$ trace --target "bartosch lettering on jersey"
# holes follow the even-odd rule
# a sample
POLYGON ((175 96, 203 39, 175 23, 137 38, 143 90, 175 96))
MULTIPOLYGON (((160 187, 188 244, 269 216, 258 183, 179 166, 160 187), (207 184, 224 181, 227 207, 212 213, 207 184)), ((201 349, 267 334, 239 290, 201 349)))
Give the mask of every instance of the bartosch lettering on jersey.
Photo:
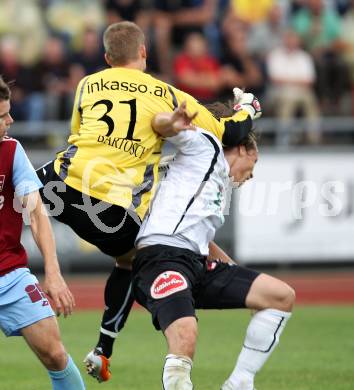
POLYGON ((157 277, 152 284, 150 292, 153 299, 161 299, 171 295, 177 292, 187 289, 188 285, 186 280, 183 275, 178 272, 174 271, 166 271, 157 276, 157 277))
POLYGON ((90 83, 88 80, 86 86, 88 95, 89 94, 107 90, 116 91, 134 92, 149 93, 155 95, 155 96, 167 98, 167 93, 168 93, 167 89, 157 85, 153 86, 152 88, 145 84, 141 83, 129 82, 125 81, 107 80, 107 81, 101 78, 100 77, 100 81, 90 83))
POLYGON ((99 135, 97 139, 97 142, 102 143, 123 151, 140 159, 144 154, 146 150, 146 148, 140 144, 131 140, 125 138, 104 136, 103 135, 99 135))

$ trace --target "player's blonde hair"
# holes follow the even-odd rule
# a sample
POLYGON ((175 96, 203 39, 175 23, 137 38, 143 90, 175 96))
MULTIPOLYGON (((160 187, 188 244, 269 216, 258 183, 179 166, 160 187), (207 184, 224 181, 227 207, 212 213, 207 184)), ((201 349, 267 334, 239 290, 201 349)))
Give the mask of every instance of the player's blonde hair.
POLYGON ((126 65, 130 62, 138 59, 139 51, 139 47, 144 44, 145 38, 143 31, 134 23, 125 21, 112 24, 105 30, 103 37, 103 42, 106 54, 112 65, 117 66, 122 66, 126 65))
POLYGON ((0 101, 9 100, 11 96, 10 88, 9 87, 7 83, 5 83, 5 82, 1 76, 0 74, 0 101))

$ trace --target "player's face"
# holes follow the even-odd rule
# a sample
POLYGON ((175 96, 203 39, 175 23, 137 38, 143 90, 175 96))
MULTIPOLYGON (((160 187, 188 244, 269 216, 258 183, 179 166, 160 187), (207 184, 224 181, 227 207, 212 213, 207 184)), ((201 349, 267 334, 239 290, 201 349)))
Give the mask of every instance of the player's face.
POLYGON ((230 176, 233 177, 233 180, 239 187, 247 181, 253 177, 253 170, 256 163, 258 159, 258 149, 252 149, 247 151, 243 146, 242 148, 239 157, 235 162, 230 168, 230 176))
POLYGON ((10 104, 9 100, 3 100, 1 101, 0 102, 0 143, 3 139, 5 135, 6 137, 8 129, 13 122, 13 120, 10 114, 10 104))

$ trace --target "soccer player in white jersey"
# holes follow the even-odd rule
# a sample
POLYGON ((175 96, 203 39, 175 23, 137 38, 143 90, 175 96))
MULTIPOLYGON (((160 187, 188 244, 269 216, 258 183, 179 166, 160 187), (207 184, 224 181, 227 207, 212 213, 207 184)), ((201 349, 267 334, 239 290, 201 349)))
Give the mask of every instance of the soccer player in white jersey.
MULTIPOLYGON (((194 389, 190 377, 197 336, 197 323, 194 309, 216 309, 249 308, 256 311, 249 324, 242 349, 232 373, 222 386, 221 390, 254 390, 254 375, 259 371, 274 349, 291 313, 296 294, 286 283, 267 275, 230 263, 208 260, 209 251, 208 246, 216 231, 224 222, 223 207, 230 177, 239 185, 250 179, 258 157, 258 150, 254 133, 250 132, 236 147, 224 149, 216 137, 207 131, 199 128, 182 132, 168 139, 178 148, 177 154, 158 190, 142 225, 136 241, 137 254, 133 264, 133 288, 136 300, 151 312, 155 328, 163 331, 167 341, 168 349, 163 372, 163 389, 168 390, 186 390, 194 389)), ((155 125, 159 123, 167 127, 169 113, 155 117, 155 125)))

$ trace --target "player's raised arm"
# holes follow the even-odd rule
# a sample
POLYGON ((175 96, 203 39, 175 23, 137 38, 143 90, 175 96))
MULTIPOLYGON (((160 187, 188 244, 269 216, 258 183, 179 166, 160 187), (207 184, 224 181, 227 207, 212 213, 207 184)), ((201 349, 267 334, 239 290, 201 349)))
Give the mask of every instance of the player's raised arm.
POLYGON ((198 115, 195 119, 193 123, 198 127, 206 129, 215 135, 221 140, 224 146, 232 147, 238 144, 253 127, 253 120, 258 119, 261 115, 262 111, 258 100, 253 94, 245 92, 238 88, 234 88, 233 92, 234 96, 234 110, 231 110, 230 114, 221 118, 214 115, 208 108, 208 106, 204 106, 190 95, 172 86, 168 86, 168 90, 171 96, 171 101, 174 107, 176 107, 186 100, 188 109, 192 112, 197 111, 198 115))
POLYGON ((186 129, 192 130, 196 128, 192 123, 199 113, 195 111, 192 115, 187 112, 187 105, 185 101, 179 106, 173 112, 159 113, 155 115, 152 121, 152 126, 155 132, 156 132, 163 137, 169 137, 177 135, 181 131, 188 130, 186 129))

